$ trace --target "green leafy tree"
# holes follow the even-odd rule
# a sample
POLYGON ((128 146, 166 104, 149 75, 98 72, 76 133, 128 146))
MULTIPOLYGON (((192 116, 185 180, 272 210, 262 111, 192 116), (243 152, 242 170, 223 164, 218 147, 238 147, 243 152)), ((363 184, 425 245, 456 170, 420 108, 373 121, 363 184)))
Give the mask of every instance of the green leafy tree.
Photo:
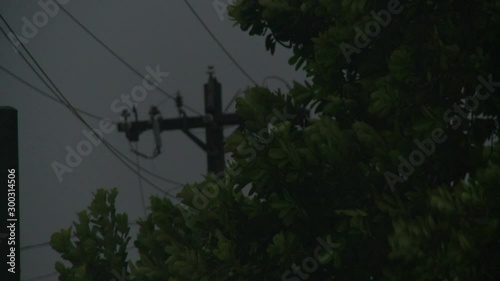
POLYGON ((251 89, 246 97, 237 99, 237 112, 245 121, 245 129, 236 132, 226 139, 226 148, 233 156, 223 175, 207 175, 204 181, 185 186, 179 195, 183 204, 174 206, 168 199, 152 197, 150 215, 139 223, 141 227, 135 243, 141 257, 129 265, 132 278, 139 281, 230 280, 370 280, 463 281, 500 280, 500 146, 496 140, 500 109, 499 80, 500 1, 416 0, 412 1, 240 0, 230 7, 230 14, 241 28, 252 35, 265 36, 265 46, 273 54, 277 44, 293 50, 290 64, 305 71, 312 82, 296 83, 288 93, 257 87, 251 89), (303 118, 305 110, 313 112, 313 118, 303 118))

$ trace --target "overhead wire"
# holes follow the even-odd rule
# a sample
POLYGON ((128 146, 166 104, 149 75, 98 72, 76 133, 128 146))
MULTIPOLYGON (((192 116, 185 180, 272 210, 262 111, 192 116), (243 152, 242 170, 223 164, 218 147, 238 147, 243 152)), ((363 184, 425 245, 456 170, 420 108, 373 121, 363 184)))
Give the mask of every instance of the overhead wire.
POLYGON ((230 53, 224 46, 221 42, 215 35, 208 26, 199 15, 192 6, 187 0, 183 0, 193 14, 204 28, 210 36, 226 55, 241 72, 256 86, 258 85, 258 84, 255 79, 253 79, 250 75, 230 53))
MULTIPOLYGON (((34 277, 27 279, 23 279, 23 281, 34 281, 48 278, 56 275, 60 273, 56 271, 54 272, 45 274, 34 277)), ((137 247, 132 243, 132 244, 127 247, 127 250, 130 250, 137 247)))
MULTIPOLYGON (((89 129, 92 130, 91 126, 83 119, 72 105, 66 98, 55 84, 27 49, 14 32, 4 17, 0 12, 0 17, 7 27, 14 35, 21 45, 24 50, 39 69, 41 73, 45 76, 48 82, 43 78, 29 62, 27 58, 20 51, 18 53, 28 65, 48 88, 51 89, 56 97, 61 100, 70 111, 89 129)), ((97 136, 113 155, 128 168, 132 171, 137 174, 136 170, 126 162, 125 162, 124 158, 128 161, 133 163, 134 162, 124 155, 113 146, 103 137, 97 136)), ((144 181, 157 190, 161 192, 167 196, 173 199, 177 199, 175 196, 164 190, 153 183, 147 179, 143 177, 144 181)), ((0 28, 1 31, 4 35, 11 43, 15 47, 16 47, 7 34, 3 28, 0 28)))
MULTIPOLYGON (((60 273, 56 271, 54 272, 45 274, 36 276, 28 279, 23 279, 23 281, 34 281, 48 278, 56 275, 60 273)), ((130 245, 128 245, 126 249, 129 250, 136 248, 136 247, 133 243, 130 245)))
MULTIPOLYGON (((263 87, 267 86, 266 81, 272 79, 277 80, 281 82, 286 86, 289 91, 291 88, 290 84, 284 79, 281 77, 276 75, 272 75, 264 78, 261 84, 262 84, 262 88, 263 87)), ((239 90, 234 94, 232 98, 225 108, 223 112, 227 112, 227 111, 234 102, 239 95, 240 95, 242 91, 241 89, 237 89, 239 90)))
MULTIPOLYGON (((47 93, 34 86, 31 84, 0 65, 2 69, 24 84, 33 89, 39 92, 44 94, 45 96, 49 97, 66 106, 66 104, 60 100, 54 98, 47 93)), ((141 168, 141 172, 142 171, 156 178, 172 184, 179 185, 184 185, 184 184, 158 175, 151 172, 145 169, 141 168)), ((20 53, 18 53, 25 61, 46 86, 50 89, 50 85, 49 87, 40 76, 30 65, 26 58, 20 53)), ((23 44, 21 44, 28 54, 37 65, 37 66, 41 68, 28 51, 23 44)), ((105 119, 87 112, 85 113, 90 115, 94 118, 100 118, 100 120, 105 119)), ((11 32, 13 32, 12 30, 4 18, 2 17, 3 21, 4 21, 11 32)), ((120 152, 119 153, 129 161, 133 163, 134 162, 120 152)), ((4 36, 6 34, 3 32, 4 36)))
MULTIPOLYGON (((37 87, 25 80, 20 77, 1 65, 0 64, 0 69, 1 69, 23 84, 50 99, 65 106, 63 102, 53 97, 46 92, 37 87)), ((151 176, 166 182, 177 185, 184 185, 184 184, 161 176, 151 172, 143 168, 139 168, 144 172, 151 176)), ((102 117, 83 110, 75 107, 76 110, 82 114, 97 120, 102 120, 107 118, 102 117)), ((112 121, 113 124, 119 124, 115 121, 112 121)))
MULTIPOLYGON (((134 73, 139 77, 148 80, 148 82, 152 82, 148 78, 144 76, 129 63, 114 51, 106 44, 94 34, 84 25, 58 2, 55 2, 64 13, 68 16, 79 26, 90 36, 110 53, 130 70, 134 73)), ((159 86, 156 89, 163 94, 169 98, 175 101, 175 97, 168 93, 159 86)), ((186 105, 184 105, 185 108, 196 114, 203 116, 203 114, 191 107, 186 105)))
MULTIPOLYGON (((25 246, 20 247, 21 252, 22 251, 34 249, 43 247, 50 246, 51 241, 45 241, 47 242, 38 243, 25 246)), ((127 224, 130 226, 138 226, 139 224, 136 219, 136 221, 130 222, 127 224)), ((77 236, 76 235, 72 235, 71 238, 77 238, 77 236)))
POLYGON ((262 82, 262 86, 264 87, 267 86, 266 81, 272 79, 277 80, 281 82, 286 86, 289 91, 291 88, 290 84, 284 79, 282 77, 275 75, 271 75, 266 77, 265 77, 262 82))
MULTIPOLYGON (((46 92, 35 86, 30 83, 24 79, 20 77, 1 65, 0 64, 0 69, 1 69, 23 84, 39 93, 48 98, 65 106, 63 102, 55 98, 46 92)), ((141 171, 151 176, 166 182, 173 184, 182 186, 184 184, 161 176, 151 172, 141 167, 141 171)), ((81 113, 81 114, 86 115, 97 120, 102 120, 106 118, 96 115, 75 107, 75 109, 81 113)), ((111 121, 115 124, 119 123, 115 121, 111 121)))
POLYGON ((20 247, 21 252, 22 251, 38 248, 49 246, 50 246, 50 241, 47 242, 39 243, 26 246, 20 247))
MULTIPOLYGON (((0 69, 1 69, 12 77, 17 80, 21 83, 32 89, 36 92, 47 98, 51 99, 51 100, 64 105, 64 103, 46 92, 28 82, 6 68, 1 65, 0 64, 0 69)), ((79 108, 75 107, 76 110, 83 115, 98 120, 102 120, 106 117, 102 117, 89 112, 79 108)), ((111 122, 118 125, 118 122, 114 121, 111 122)))
MULTIPOLYGON (((76 23, 87 33, 109 52, 117 59, 121 62, 128 68, 140 77, 143 78, 142 74, 139 72, 131 65, 116 53, 112 49, 96 36, 77 19, 68 11, 58 3, 57 3, 62 10, 76 23)), ((224 52, 231 60, 240 70, 248 78, 255 84, 257 85, 256 81, 248 74, 227 50, 209 28, 193 8, 188 1, 185 1, 186 5, 190 8, 191 11, 196 17, 214 40, 224 52)), ((158 87, 157 89, 169 98, 175 100, 173 96, 164 91, 163 89, 158 87)), ((185 104, 184 107, 200 115, 203 115, 185 104)), ((155 177, 160 179, 165 180, 165 178, 149 173, 149 171, 143 170, 147 173, 155 177)), ((98 118, 97 116, 93 116, 86 111, 85 114, 94 118, 98 118)), ((166 181, 175 184, 181 184, 170 180, 166 181)), ((129 161, 131 160, 127 158, 129 161)))

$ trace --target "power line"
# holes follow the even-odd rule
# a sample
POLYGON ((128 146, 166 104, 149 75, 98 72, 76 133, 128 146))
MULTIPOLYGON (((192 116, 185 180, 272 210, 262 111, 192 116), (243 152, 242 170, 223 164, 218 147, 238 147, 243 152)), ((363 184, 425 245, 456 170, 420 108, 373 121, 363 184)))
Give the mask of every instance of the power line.
POLYGON ((185 3, 200 23, 216 43, 227 56, 235 65, 252 83, 257 86, 258 84, 255 79, 252 78, 243 68, 229 52, 218 39, 215 35, 201 18, 191 5, 187 0, 184 0, 185 3))
MULTIPOLYGON (((78 25, 90 36, 109 52, 117 59, 124 64, 127 68, 133 72, 139 77, 145 79, 150 83, 149 78, 144 77, 141 73, 134 68, 131 64, 126 61, 120 56, 101 40, 95 35, 77 19, 60 4, 56 0, 56 3, 60 8, 63 11, 78 25)), ((156 88, 163 94, 171 99, 175 101, 175 97, 169 94, 159 86, 156 88)), ((203 116, 201 113, 189 106, 185 105, 184 107, 189 110, 196 114, 203 116)))
POLYGON ((32 249, 36 248, 47 247, 45 246, 50 246, 50 241, 47 242, 46 242, 30 245, 21 247, 20 250, 23 251, 32 249))
MULTIPOLYGON (((32 281, 44 279, 54 276, 60 273, 56 271, 54 271, 54 272, 41 275, 39 275, 29 279, 25 279, 22 281, 32 281)), ((130 249, 136 248, 133 242, 132 241, 132 245, 128 246, 127 249, 128 250, 132 250, 130 249)), ((47 244, 49 243, 51 242, 47 242, 47 244)), ((43 244, 45 244, 44 242, 43 244)))
MULTIPOLYGON (((267 86, 266 83, 266 81, 272 79, 277 80, 281 82, 286 86, 289 91, 291 88, 290 84, 284 79, 282 77, 275 75, 270 75, 272 76, 268 76, 263 79, 262 84, 263 87, 267 86)), ((234 94, 232 98, 224 110, 224 112, 226 112, 235 100, 241 93, 241 89, 237 89, 239 90, 234 94)))
POLYGON ((272 76, 268 76, 263 79, 262 84, 263 87, 267 86, 266 81, 272 79, 277 80, 281 82, 286 86, 289 91, 291 88, 290 84, 284 79, 282 77, 275 75, 270 75, 272 76))
MULTIPOLYGON (((123 161, 122 157, 128 161, 133 163, 133 161, 129 159, 103 138, 101 138, 98 136, 108 149, 125 165, 134 172, 136 171, 123 161), (118 153, 121 157, 116 155, 118 153)), ((81 116, 79 116, 75 109, 63 95, 62 97, 68 104, 60 100, 72 113, 90 129, 92 129, 81 116)), ((54 91, 41 76, 33 67, 22 53, 18 51, 18 53, 28 65, 42 81, 48 88, 52 90, 55 95, 59 98, 62 98, 57 96, 57 92, 54 91)), ((160 176, 143 169, 143 171, 155 177, 163 180, 170 183, 177 184, 181 184, 177 182, 160 176)), ((21 45, 35 63, 41 70, 58 90, 54 83, 50 79, 32 56, 30 52, 25 48, 24 44, 21 43, 21 45)), ((145 178, 146 183, 147 182, 156 189, 166 194, 171 197, 175 198, 167 192, 153 184, 145 178)), ((11 32, 15 34, 1 14, 0 13, 0 18, 4 21, 11 32)), ((0 28, 3 34, 10 40, 7 35, 3 28, 0 28)))
MULTIPOLYGON (((30 63, 26 57, 20 51, 18 53, 28 65, 48 88, 52 90, 53 92, 78 119, 90 130, 92 130, 91 126, 83 119, 72 105, 66 98, 35 59, 19 39, 3 16, 2 16, 0 12, 0 17, 4 22, 8 28, 14 35, 21 45, 24 50, 39 69, 41 73, 45 76, 48 82, 43 79, 43 78, 30 63), (53 90, 50 86, 48 81, 53 86, 53 90)), ((97 136, 108 149, 119 161, 132 171, 137 174, 136 170, 126 162, 125 163, 124 159, 128 161, 133 163, 134 162, 124 155, 119 151, 104 138, 97 135, 97 136)), ((167 196, 173 199, 177 199, 176 197, 168 192, 157 186, 147 179, 143 177, 144 180, 148 183, 154 188, 163 193, 167 196)), ((8 36, 4 29, 0 28, 1 31, 4 35, 11 43, 16 49, 18 49, 8 36)))
MULTIPOLYGON (((56 275, 60 273, 56 271, 51 273, 41 275, 28 279, 22 280, 25 281, 34 281, 42 279, 45 279, 56 275)), ((132 249, 136 247, 132 241, 132 244, 130 245, 125 249, 130 250, 132 249)))
MULTIPOLYGON (((57 272, 54 272, 37 276, 32 278, 23 280, 24 281, 34 281, 42 279, 45 279, 56 275, 60 273, 56 271, 57 272)), ((136 248, 134 244, 133 243, 126 248, 128 250, 132 250, 130 249, 136 248)))
MULTIPOLYGON (((64 103, 56 98, 55 98, 46 92, 28 82, 20 77, 1 65, 0 64, 0 69, 1 69, 12 77, 28 87, 39 93, 43 96, 52 100, 56 102, 64 105, 64 103)), ((97 120, 102 120, 106 118, 91 113, 89 112, 75 107, 76 110, 80 113, 89 117, 93 118, 97 120)), ((114 124, 117 124, 117 122, 113 121, 114 124)))
MULTIPOLYGON (((21 247, 20 250, 23 251, 38 248, 49 246, 50 246, 51 241, 46 241, 48 242, 44 242, 30 245, 21 247)), ((130 226, 137 226, 139 225, 136 218, 136 221, 127 223, 130 226)), ((72 235, 71 238, 77 238, 77 236, 76 235, 72 235)))

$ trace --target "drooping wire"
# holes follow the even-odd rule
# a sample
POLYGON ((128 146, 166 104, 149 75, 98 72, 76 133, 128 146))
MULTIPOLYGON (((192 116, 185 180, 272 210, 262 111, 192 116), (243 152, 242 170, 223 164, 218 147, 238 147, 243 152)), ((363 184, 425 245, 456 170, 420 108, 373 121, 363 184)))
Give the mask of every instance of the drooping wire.
MULTIPOLYGON (((162 180, 166 182, 180 186, 184 185, 185 184, 175 181, 171 180, 153 173, 145 169, 141 168, 142 171, 158 179, 162 180)), ((18 81, 20 81, 24 83, 28 86, 38 90, 41 92, 44 92, 27 82, 23 79, 14 74, 15 77, 21 79, 18 81)), ((132 161, 129 159, 115 148, 113 147, 116 151, 119 154, 123 157, 130 162, 132 161)), ((29 64, 29 63, 26 59, 21 53, 19 53, 22 58, 29 64)), ((66 106, 67 106, 63 101, 57 100, 60 103, 66 106)), ((8 73, 12 73, 9 71, 5 68, 1 66, 0 67, 3 69, 8 71, 8 73)), ((31 69, 36 72, 33 68, 33 67, 30 66, 31 69)), ((39 75, 38 73, 37 76, 41 79, 42 79, 39 75)), ((47 87, 49 86, 42 80, 47 87)), ((95 118, 99 116, 93 116, 95 118)), ((4 33, 2 28, 2 33, 4 33)))
MULTIPOLYGON (((6 68, 1 65, 0 64, 0 69, 1 69, 23 84, 29 87, 38 92, 44 96, 51 99, 52 100, 65 106, 66 106, 63 102, 53 97, 46 92, 37 87, 25 80, 15 74, 6 68)), ((175 181, 171 180, 151 172, 141 167, 141 171, 145 172, 151 176, 166 182, 177 185, 183 185, 185 184, 175 181)), ((77 108, 75 108, 75 109, 83 114, 93 118, 96 119, 101 120, 106 119, 106 118, 95 115, 77 108)), ((114 124, 119 124, 115 121, 113 121, 114 124)))
MULTIPOLYGON (((91 126, 83 119, 72 105, 66 98, 31 54, 17 36, 0 12, 0 19, 5 23, 7 27, 20 43, 22 47, 47 80, 47 81, 43 78, 41 74, 37 71, 25 56, 21 52, 17 52, 23 59, 33 71, 48 88, 52 90, 54 94, 89 130, 92 130, 91 126)), ((126 160, 133 163, 134 162, 121 153, 104 138, 96 135, 114 156, 128 168, 132 171, 137 174, 134 168, 125 161, 126 160)), ((177 199, 175 196, 164 190, 151 182, 147 179, 143 177, 144 181, 154 188, 161 192, 167 196, 173 199, 177 199)), ((18 49, 14 43, 3 28, 0 27, 0 30, 16 49, 18 49)))
MULTIPOLYGON (((35 281, 45 279, 56 275, 60 273, 56 271, 54 272, 37 276, 32 278, 22 280, 25 281, 35 281)), ((130 250, 136 248, 134 244, 133 243, 127 247, 127 250, 130 250)), ((48 245, 51 242, 47 242, 48 245)))
POLYGON ((190 10, 200 23, 215 42, 239 70, 256 86, 258 85, 258 84, 255 79, 252 78, 249 74, 228 51, 221 42, 210 29, 207 25, 201 18, 191 5, 187 0, 183 0, 190 10))
POLYGON ((50 246, 50 241, 46 242, 35 244, 30 245, 21 247, 20 248, 21 251, 37 248, 46 247, 46 246, 50 246))
MULTIPOLYGON (((263 88, 267 86, 266 81, 272 79, 277 80, 281 82, 286 86, 289 91, 291 88, 290 84, 284 79, 283 78, 276 75, 272 75, 264 78, 261 84, 263 88)), ((225 108, 224 111, 224 112, 228 112, 227 111, 241 93, 242 92, 241 89, 237 89, 239 90, 234 94, 232 98, 225 108)))
POLYGON ((272 79, 277 80, 281 82, 286 86, 289 91, 291 88, 290 84, 284 79, 282 77, 275 75, 270 75, 272 76, 268 76, 263 79, 262 84, 263 87, 267 86, 266 81, 272 79))
MULTIPOLYGON (((21 247, 20 250, 23 251, 38 248, 49 246, 51 242, 50 241, 46 241, 48 242, 45 242, 29 245, 21 247)), ((137 219, 133 221, 128 223, 129 226, 133 225, 135 226, 139 225, 137 221, 139 219, 137 219)), ((76 235, 72 235, 71 238, 77 238, 77 236, 76 235)))
MULTIPOLYGON (((65 13, 79 26, 90 36, 110 53, 130 70, 134 73, 139 77, 145 79, 150 82, 149 78, 145 77, 129 63, 115 52, 111 48, 95 35, 85 26, 68 11, 60 4, 56 1, 55 3, 59 6, 61 10, 65 13)), ((164 90, 159 86, 156 89, 170 99, 175 100, 175 98, 164 90)), ((201 116, 204 115, 199 112, 191 107, 186 105, 185 107, 192 112, 201 116)))

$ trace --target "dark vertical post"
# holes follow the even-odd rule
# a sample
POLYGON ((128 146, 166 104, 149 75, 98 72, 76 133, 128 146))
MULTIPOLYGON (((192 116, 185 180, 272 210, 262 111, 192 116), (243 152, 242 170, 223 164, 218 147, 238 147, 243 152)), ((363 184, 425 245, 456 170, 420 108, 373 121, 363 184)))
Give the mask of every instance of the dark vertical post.
POLYGON ((0 107, 0 199, 0 246, 1 274, 0 280, 20 280, 20 250, 19 228, 20 224, 19 219, 19 179, 18 146, 18 133, 17 110, 11 107, 0 107))
POLYGON ((206 128, 207 158, 208 172, 216 173, 223 171, 225 166, 224 153, 224 140, 223 129, 218 121, 222 115, 222 104, 221 85, 214 76, 213 68, 209 68, 208 75, 209 73, 209 80, 204 86, 205 111, 208 121, 206 128))

